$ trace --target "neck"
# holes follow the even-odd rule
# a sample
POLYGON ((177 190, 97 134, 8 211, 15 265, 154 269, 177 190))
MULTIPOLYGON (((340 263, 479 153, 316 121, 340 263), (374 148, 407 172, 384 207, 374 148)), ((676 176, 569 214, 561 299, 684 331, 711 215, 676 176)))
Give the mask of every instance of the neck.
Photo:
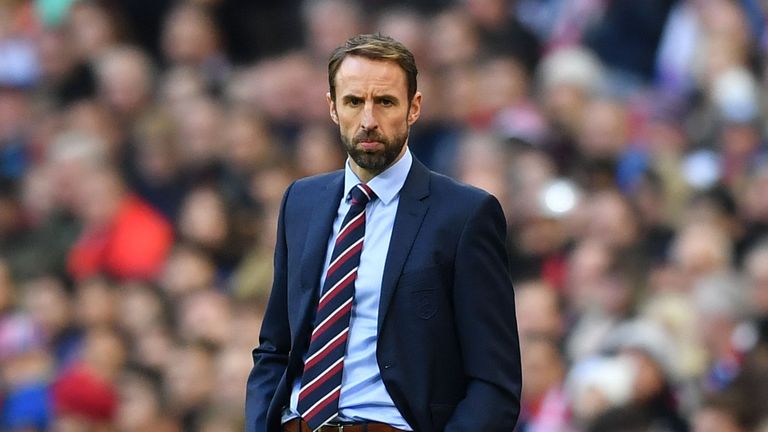
POLYGON ((383 168, 382 170, 371 170, 360 167, 354 160, 350 158, 349 160, 351 169, 355 174, 363 183, 367 183, 371 180, 377 175, 387 168, 383 168))

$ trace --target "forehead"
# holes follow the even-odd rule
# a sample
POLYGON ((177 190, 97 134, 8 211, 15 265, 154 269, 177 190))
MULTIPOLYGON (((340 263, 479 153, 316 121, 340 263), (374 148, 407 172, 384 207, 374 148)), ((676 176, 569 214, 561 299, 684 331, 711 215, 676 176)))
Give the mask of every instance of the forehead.
POLYGON ((358 56, 349 56, 342 61, 335 78, 337 94, 367 92, 373 91, 377 92, 386 92, 396 96, 405 96, 407 92, 407 84, 405 72, 396 62, 384 60, 374 60, 358 56))

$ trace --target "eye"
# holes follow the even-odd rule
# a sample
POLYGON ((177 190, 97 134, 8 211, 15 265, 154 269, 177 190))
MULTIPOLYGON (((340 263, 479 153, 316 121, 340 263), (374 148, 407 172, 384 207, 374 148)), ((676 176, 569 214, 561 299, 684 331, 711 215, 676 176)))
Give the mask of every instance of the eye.
POLYGON ((388 98, 384 98, 380 100, 380 104, 385 107, 389 107, 394 106, 394 101, 388 98))
POLYGON ((359 98, 349 98, 347 101, 347 105, 348 105, 352 107, 356 107, 362 104, 362 100, 359 98))

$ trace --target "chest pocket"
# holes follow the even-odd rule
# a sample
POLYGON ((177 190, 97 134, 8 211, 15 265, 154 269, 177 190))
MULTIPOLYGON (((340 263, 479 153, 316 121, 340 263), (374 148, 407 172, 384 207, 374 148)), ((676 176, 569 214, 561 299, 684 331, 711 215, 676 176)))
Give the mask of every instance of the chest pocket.
POLYGON ((399 288, 402 292, 407 293, 411 311, 416 317, 426 320, 435 316, 441 307, 441 303, 444 303, 446 296, 446 288, 445 284, 446 276, 446 270, 440 266, 433 266, 427 268, 411 271, 403 274, 400 279, 399 284, 399 288))

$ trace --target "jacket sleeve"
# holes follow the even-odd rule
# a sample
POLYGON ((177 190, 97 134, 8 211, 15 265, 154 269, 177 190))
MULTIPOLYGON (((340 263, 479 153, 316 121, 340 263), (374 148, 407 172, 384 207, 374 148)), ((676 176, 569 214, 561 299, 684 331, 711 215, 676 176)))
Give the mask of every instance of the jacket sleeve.
POLYGON ((493 196, 487 195, 467 221, 459 240, 454 269, 454 295, 455 318, 468 385, 465 398, 458 404, 444 431, 510 431, 514 429, 520 409, 520 395, 522 384, 519 343, 515 313, 514 294, 509 273, 508 258, 505 245, 506 233, 506 224, 501 206, 493 196))
POLYGON ((267 414, 278 385, 287 367, 291 342, 291 338, 287 312, 287 248, 285 222, 288 197, 292 186, 284 194, 279 216, 274 257, 274 279, 259 338, 259 346, 252 351, 254 364, 247 381, 245 412, 245 430, 249 432, 261 432, 269 430, 267 414))

